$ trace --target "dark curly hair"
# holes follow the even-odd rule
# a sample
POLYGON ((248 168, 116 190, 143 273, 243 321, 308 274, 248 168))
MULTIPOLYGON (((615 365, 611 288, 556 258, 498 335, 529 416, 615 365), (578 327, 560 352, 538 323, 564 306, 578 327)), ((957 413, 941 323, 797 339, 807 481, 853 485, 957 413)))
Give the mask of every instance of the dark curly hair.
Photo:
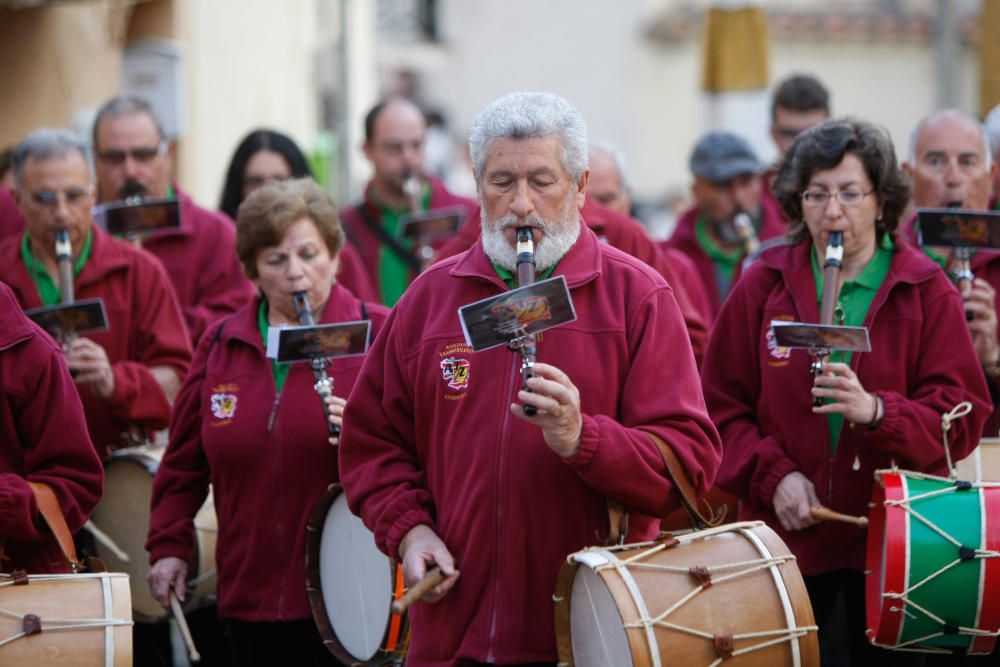
POLYGON ((219 205, 219 209, 235 220, 239 206, 243 200, 243 182, 246 165, 257 152, 265 150, 280 154, 288 165, 292 178, 303 178, 312 176, 306 157, 291 138, 279 132, 268 129, 257 129, 248 134, 237 147, 228 168, 219 205))
POLYGON ((815 172, 835 168, 849 152, 859 158, 872 184, 882 210, 881 219, 876 221, 876 235, 880 243, 886 233, 894 232, 909 198, 910 186, 898 165, 893 144, 888 134, 881 126, 850 117, 827 120, 801 133, 795 140, 779 166, 778 174, 772 184, 772 191, 789 221, 787 236, 792 243, 800 243, 809 237, 802 210, 802 194, 815 172))

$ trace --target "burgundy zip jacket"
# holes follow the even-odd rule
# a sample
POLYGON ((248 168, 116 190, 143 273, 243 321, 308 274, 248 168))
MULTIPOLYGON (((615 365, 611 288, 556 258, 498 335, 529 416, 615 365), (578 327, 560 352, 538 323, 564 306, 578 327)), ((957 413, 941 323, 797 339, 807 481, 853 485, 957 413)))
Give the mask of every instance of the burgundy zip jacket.
POLYGON ((77 531, 87 519, 100 497, 103 489, 103 466, 90 441, 81 403, 60 348, 51 338, 25 316, 10 289, 0 282, 0 548, 3 554, 0 564, 3 573, 22 568, 30 573, 67 573, 68 564, 41 516, 28 482, 45 483, 52 488, 71 533, 77 531))
MULTIPOLYGON (((218 575, 218 605, 220 617, 251 622, 293 621, 312 618, 306 592, 305 555, 306 523, 329 484, 338 481, 336 449, 330 445, 320 397, 313 388, 314 376, 308 363, 293 363, 280 395, 276 394, 270 361, 266 356, 258 324, 259 297, 233 315, 210 326, 200 343, 190 372, 175 403, 168 447, 154 481, 150 527, 147 544, 151 563, 168 556, 189 560, 194 544, 194 519, 212 484, 219 529, 216 556, 218 575)), ((361 301, 342 286, 335 284, 319 322, 327 323, 362 320, 361 301)), ((334 359, 328 369, 337 396, 347 396, 361 367, 363 356, 334 359)), ((364 305, 375 333, 388 316, 388 310, 376 304, 364 305)))
POLYGON ((651 267, 602 242, 584 225, 579 239, 558 265, 554 275, 565 275, 579 319, 540 334, 536 358, 564 371, 579 390, 583 425, 578 452, 565 459, 548 449, 540 429, 512 415, 509 407, 521 385, 520 357, 503 346, 475 353, 464 340, 457 312, 460 306, 507 291, 478 242, 466 252, 436 264, 418 278, 396 306, 366 362, 348 401, 340 458, 341 476, 352 508, 374 532, 379 549, 396 558, 402 537, 418 523, 432 527, 456 558, 462 577, 438 604, 418 604, 409 610, 413 631, 406 663, 412 667, 456 665, 460 659, 508 664, 556 660, 552 595, 559 566, 570 553, 602 541, 609 531, 606 497, 618 498, 630 511, 629 540, 655 537, 660 519, 678 507, 679 497, 668 478, 661 455, 645 432, 656 433, 672 446, 700 494, 712 485, 720 455, 720 440, 706 413, 687 333, 670 288, 651 267))
POLYGON ((798 531, 783 531, 772 509, 776 485, 790 472, 799 471, 814 483, 819 500, 832 510, 852 515, 867 515, 875 470, 889 468, 894 461, 904 470, 943 473, 945 460, 941 434, 941 416, 965 400, 973 404, 973 413, 953 423, 949 436, 953 461, 963 458, 977 445, 982 427, 992 408, 983 375, 973 349, 959 295, 940 269, 916 249, 898 242, 889 271, 866 316, 873 351, 852 354, 851 366, 864 387, 884 401, 885 417, 874 431, 860 425, 853 429, 845 422, 835 454, 831 454, 826 416, 811 413, 811 356, 805 351, 778 347, 769 333, 771 320, 818 321, 818 301, 810 260, 811 242, 769 249, 746 271, 720 312, 711 336, 702 374, 707 404, 724 443, 723 463, 716 484, 741 499, 740 519, 765 520, 791 548, 804 575, 815 575, 843 568, 864 570, 866 532, 850 524, 829 521, 798 531))
MULTIPOLYGON (((74 282, 76 300, 103 298, 109 325, 109 330, 81 334, 105 348, 115 379, 115 390, 107 400, 99 398, 87 387, 79 388, 91 438, 100 456, 123 445, 122 434, 132 424, 139 424, 151 430, 166 428, 170 417, 170 402, 150 370, 154 366, 170 366, 183 381, 191 359, 191 345, 178 302, 167 276, 159 261, 144 251, 109 236, 94 225, 91 256, 74 282)), ((0 242, 0 278, 12 288, 22 308, 30 309, 42 306, 38 291, 21 257, 21 235, 0 242)))
POLYGON ((181 226, 177 229, 157 233, 144 239, 143 248, 158 258, 169 275, 191 335, 192 345, 196 346, 206 327, 215 319, 232 313, 251 299, 255 291, 252 284, 243 273, 235 251, 235 225, 224 213, 208 210, 196 205, 188 195, 174 186, 181 210, 181 226))

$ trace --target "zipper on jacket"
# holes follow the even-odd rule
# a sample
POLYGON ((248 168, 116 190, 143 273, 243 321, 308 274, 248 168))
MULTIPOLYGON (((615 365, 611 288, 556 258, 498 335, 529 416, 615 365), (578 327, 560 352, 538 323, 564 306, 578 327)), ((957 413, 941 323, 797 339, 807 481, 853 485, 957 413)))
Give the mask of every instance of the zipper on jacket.
POLYGON ((281 397, 281 393, 276 390, 275 397, 270 415, 268 421, 268 434, 273 433, 281 397))
MULTIPOLYGON (((493 652, 497 629, 498 617, 498 608, 500 603, 501 583, 500 570, 502 561, 501 546, 503 542, 502 537, 503 505, 503 490, 505 466, 506 445, 510 431, 512 415, 508 405, 504 406, 504 416, 500 436, 497 459, 497 467, 496 482, 497 486, 496 509, 496 518, 497 524, 494 553, 496 568, 494 586, 494 601, 491 617, 490 629, 486 662, 491 663, 496 662, 493 652)), ((508 355, 509 379, 505 395, 510 401, 520 376, 518 364, 511 364, 510 360, 516 360, 515 355, 508 355)))

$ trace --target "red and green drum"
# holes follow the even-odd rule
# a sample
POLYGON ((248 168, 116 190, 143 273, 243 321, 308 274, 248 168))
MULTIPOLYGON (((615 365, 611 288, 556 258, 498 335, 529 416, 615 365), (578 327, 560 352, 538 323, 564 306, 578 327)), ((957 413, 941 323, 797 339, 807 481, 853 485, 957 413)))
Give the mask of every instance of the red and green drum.
POLYGON ((877 471, 869 522, 866 594, 867 632, 872 643, 890 648, 971 653, 990 653, 1000 630, 1000 482, 966 482, 900 470, 877 471))

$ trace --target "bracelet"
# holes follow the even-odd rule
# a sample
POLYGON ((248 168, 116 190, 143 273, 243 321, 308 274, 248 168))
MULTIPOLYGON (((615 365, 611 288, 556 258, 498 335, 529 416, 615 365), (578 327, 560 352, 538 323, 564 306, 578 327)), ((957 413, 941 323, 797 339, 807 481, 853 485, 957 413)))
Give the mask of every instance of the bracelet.
POLYGON ((879 413, 879 399, 877 395, 873 393, 871 395, 873 399, 873 416, 867 427, 870 430, 876 430, 881 424, 884 414, 880 416, 879 413))

